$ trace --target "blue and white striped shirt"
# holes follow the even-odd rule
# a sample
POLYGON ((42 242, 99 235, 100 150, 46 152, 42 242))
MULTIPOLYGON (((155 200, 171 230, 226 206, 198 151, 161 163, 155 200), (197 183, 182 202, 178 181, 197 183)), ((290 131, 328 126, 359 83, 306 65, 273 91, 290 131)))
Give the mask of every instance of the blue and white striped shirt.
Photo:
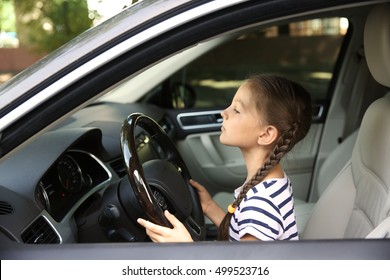
MULTIPOLYGON (((275 240, 298 240, 298 234, 294 210, 292 186, 286 174, 284 174, 284 178, 277 178, 265 180, 252 188, 248 192, 233 215, 230 222, 229 236, 231 241, 238 241, 248 233, 260 240, 266 241, 275 240)), ((237 197, 243 186, 235 190, 235 197, 237 197)))

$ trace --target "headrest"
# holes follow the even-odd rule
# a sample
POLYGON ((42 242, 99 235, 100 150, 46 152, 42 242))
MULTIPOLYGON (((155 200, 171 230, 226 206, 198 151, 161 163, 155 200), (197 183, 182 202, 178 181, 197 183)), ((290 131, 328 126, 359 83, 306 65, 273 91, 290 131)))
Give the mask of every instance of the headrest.
POLYGON ((381 4, 376 6, 370 11, 365 23, 364 36, 364 46, 367 63, 370 71, 375 80, 379 83, 387 87, 390 87, 390 4, 381 4))

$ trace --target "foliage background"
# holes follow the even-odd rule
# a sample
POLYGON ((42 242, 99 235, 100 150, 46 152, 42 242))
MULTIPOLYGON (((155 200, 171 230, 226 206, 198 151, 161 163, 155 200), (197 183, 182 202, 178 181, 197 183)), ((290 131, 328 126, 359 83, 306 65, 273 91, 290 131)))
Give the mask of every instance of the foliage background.
MULTIPOLYGON (((91 27, 103 16, 95 10, 90 9, 88 3, 90 0, 0 0, 0 32, 12 32, 16 34, 19 41, 19 47, 26 48, 42 53, 49 53, 91 27)), ((101 3, 108 1, 112 6, 125 4, 128 6, 138 1, 136 0, 94 0, 101 3)))
POLYGON ((29 48, 39 52, 47 53, 52 51, 92 26, 94 19, 99 15, 88 10, 87 0, 42 0, 38 1, 24 0, 4 0, 13 2, 15 17, 15 26, 19 41, 19 46, 29 48))

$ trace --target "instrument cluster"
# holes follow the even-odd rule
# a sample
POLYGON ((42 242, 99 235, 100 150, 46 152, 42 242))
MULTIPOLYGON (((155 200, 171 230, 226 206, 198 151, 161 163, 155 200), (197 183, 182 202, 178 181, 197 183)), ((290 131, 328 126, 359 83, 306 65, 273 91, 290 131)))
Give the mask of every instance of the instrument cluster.
POLYGON ((110 179, 111 173, 97 157, 90 153, 78 150, 70 150, 61 156, 52 166, 41 179, 37 186, 35 194, 37 203, 47 211, 58 222, 62 220, 73 206, 77 204, 84 195, 103 184, 105 182, 110 179))

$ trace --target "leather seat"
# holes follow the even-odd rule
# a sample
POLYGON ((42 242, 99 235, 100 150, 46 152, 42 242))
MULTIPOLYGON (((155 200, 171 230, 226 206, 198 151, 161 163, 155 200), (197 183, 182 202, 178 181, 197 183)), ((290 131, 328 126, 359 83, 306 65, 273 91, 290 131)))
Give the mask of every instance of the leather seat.
MULTIPOLYGON (((319 198, 324 193, 326 189, 339 172, 349 160, 351 157, 352 151, 355 144, 358 133, 358 130, 357 130, 351 134, 338 146, 332 152, 323 163, 318 173, 318 175, 314 185, 315 190, 319 198)), ((296 219, 298 231, 301 235, 313 210, 315 206, 316 202, 306 202, 302 200, 296 199, 294 200, 295 208, 296 219)))
MULTIPOLYGON (((377 237, 371 234, 378 227, 383 227, 384 221, 389 221, 390 209, 390 97, 386 96, 372 103, 364 115, 352 153, 352 157, 326 189, 317 202, 301 236, 302 239, 313 239, 352 238, 377 237)), ((381 4, 371 10, 366 21, 364 39, 364 44, 367 63, 370 71, 376 81, 386 87, 390 88, 390 4, 381 4)))

